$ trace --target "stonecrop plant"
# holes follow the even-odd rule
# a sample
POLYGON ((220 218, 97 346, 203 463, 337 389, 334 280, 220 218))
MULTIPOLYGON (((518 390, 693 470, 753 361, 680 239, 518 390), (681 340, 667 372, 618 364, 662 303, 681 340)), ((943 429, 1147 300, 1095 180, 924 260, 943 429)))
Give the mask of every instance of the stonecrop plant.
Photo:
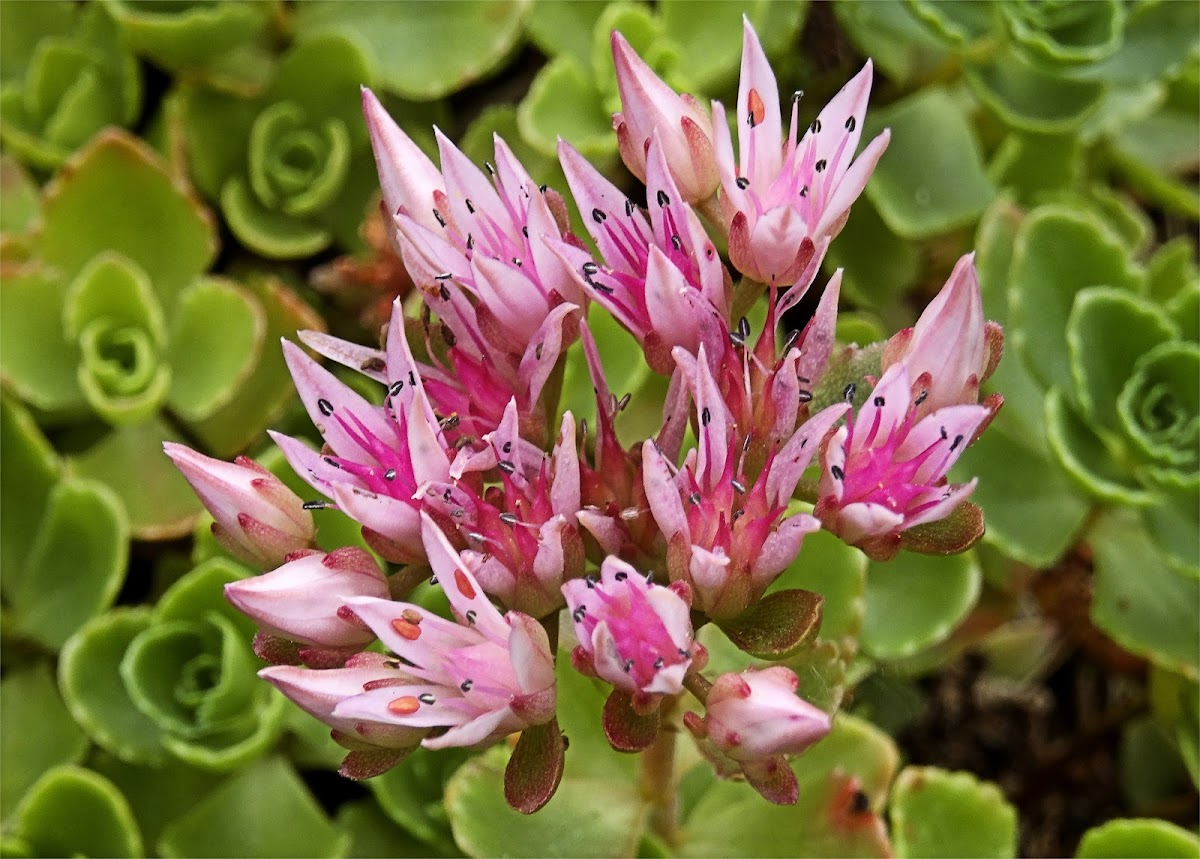
POLYGON ((803 753, 830 733, 832 713, 808 700, 796 657, 813 648, 821 620, 822 594, 775 586, 783 570, 804 562, 803 539, 823 528, 880 562, 908 551, 950 555, 970 548, 983 534, 982 513, 968 500, 977 482, 951 483, 946 474, 997 413, 1002 397, 979 393, 1001 358, 1002 329, 985 320, 972 254, 963 257, 915 326, 880 344, 834 348, 840 270, 824 285, 814 285, 821 262, 891 140, 886 130, 859 149, 873 74, 870 62, 800 131, 796 95, 785 133, 776 78, 747 19, 736 109, 676 94, 615 31, 611 41, 622 111, 613 117, 621 157, 646 186, 645 201, 630 199, 566 142, 558 143, 561 166, 592 243, 573 233, 561 192, 535 183, 500 136, 481 169, 435 128, 440 170, 364 87, 363 108, 382 188, 385 222, 420 295, 419 319, 409 319, 398 300, 379 348, 303 331, 302 345, 376 383, 382 399, 370 400, 288 340, 283 351, 303 404, 325 443, 319 451, 286 434, 272 434, 290 466, 312 487, 316 500, 304 500, 252 459, 222 462, 170 441, 164 447, 214 518, 213 535, 230 553, 265 573, 225 583, 227 601, 259 625, 253 650, 271 665, 258 674, 327 726, 347 752, 340 773, 355 780, 381 775, 417 749, 486 748, 519 734, 504 775, 504 798, 521 813, 541 810, 559 787, 569 742, 559 725, 558 661, 611 687, 598 719, 613 750, 643 754, 643 783, 655 798, 656 828, 669 839, 676 732, 681 724, 721 778, 742 779, 773 804, 795 804, 800 788, 786 757, 803 753), (586 316, 593 302, 633 335, 650 370, 670 379, 661 402, 633 403, 612 391, 586 316), (570 350, 581 350, 596 396, 592 423, 557 407, 570 350), (329 507, 351 516, 386 569, 359 545, 321 551, 313 540, 329 507), (742 669, 714 671, 697 633, 708 623, 717 626, 745 655, 742 669), (629 406, 662 413, 655 436, 623 444, 616 425, 629 406))

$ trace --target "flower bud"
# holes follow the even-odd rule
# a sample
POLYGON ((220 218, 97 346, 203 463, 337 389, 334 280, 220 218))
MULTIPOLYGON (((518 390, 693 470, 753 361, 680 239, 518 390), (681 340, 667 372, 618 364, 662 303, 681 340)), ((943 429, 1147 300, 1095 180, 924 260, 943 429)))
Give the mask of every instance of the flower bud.
POLYGON ((263 569, 279 566, 288 554, 310 547, 315 531, 312 515, 304 508, 303 502, 273 474, 246 456, 231 463, 209 457, 180 444, 164 441, 164 449, 214 518, 213 533, 222 546, 239 559, 263 569))
POLYGON ((776 666, 761 670, 750 669, 740 674, 728 673, 720 676, 709 693, 704 721, 708 739, 731 758, 743 762, 760 760, 782 754, 798 754, 827 735, 831 728, 829 715, 794 694, 799 682, 797 675, 787 667, 776 666))
POLYGON ((363 596, 381 598, 388 597, 388 586, 385 577, 369 554, 357 547, 345 547, 328 554, 312 553, 294 560, 266 574, 225 585, 226 596, 233 605, 257 622, 263 631, 317 647, 334 648, 360 647, 371 642, 375 637, 370 631, 339 616, 339 610, 350 598, 363 596))

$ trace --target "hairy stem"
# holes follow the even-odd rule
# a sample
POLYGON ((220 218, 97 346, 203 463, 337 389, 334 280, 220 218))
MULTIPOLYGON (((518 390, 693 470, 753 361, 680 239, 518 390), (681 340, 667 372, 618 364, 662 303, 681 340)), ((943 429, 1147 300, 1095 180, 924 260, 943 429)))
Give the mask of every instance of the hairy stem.
POLYGON ((673 718, 678 699, 675 695, 663 698, 660 708, 660 727, 655 741, 641 756, 640 791, 651 807, 649 823, 652 831, 668 845, 676 846, 678 838, 678 811, 677 780, 674 765, 676 741, 678 730, 673 718))

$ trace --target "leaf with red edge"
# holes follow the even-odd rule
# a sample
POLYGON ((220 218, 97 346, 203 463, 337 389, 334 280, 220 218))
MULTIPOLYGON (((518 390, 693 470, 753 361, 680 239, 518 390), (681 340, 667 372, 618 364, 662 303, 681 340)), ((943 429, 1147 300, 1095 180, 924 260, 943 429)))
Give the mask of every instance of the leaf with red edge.
POLYGON ((603 710, 603 725, 606 737, 613 749, 622 752, 640 752, 650 747, 656 738, 659 727, 659 714, 657 710, 648 715, 641 715, 633 709, 631 695, 615 689, 608 697, 603 710))
POLYGON ((531 814, 541 809, 554 795, 562 778, 566 745, 556 720, 552 719, 549 723, 528 728, 523 731, 505 770, 504 783, 505 799, 511 807, 525 814, 531 814))
POLYGON ((908 551, 934 555, 948 555, 963 552, 975 545, 982 537, 985 531, 983 511, 976 504, 966 501, 961 504, 945 519, 920 525, 902 533, 902 547, 908 551))
POLYGON ((719 624, 720 628, 739 649, 755 657, 774 660, 786 658, 816 638, 821 625, 824 599, 820 594, 805 589, 790 589, 771 593, 737 617, 719 624))

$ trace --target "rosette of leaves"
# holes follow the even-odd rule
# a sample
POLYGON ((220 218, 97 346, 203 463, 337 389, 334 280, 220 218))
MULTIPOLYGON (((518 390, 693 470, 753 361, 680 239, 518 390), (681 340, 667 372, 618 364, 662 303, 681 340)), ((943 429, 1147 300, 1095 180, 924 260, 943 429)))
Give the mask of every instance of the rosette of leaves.
POLYGON ((676 91, 717 95, 731 93, 736 83, 742 47, 742 15, 747 16, 762 37, 764 49, 773 57, 789 47, 804 21, 807 4, 804 0, 740 3, 679 0, 653 8, 636 2, 586 3, 537 0, 527 26, 529 37, 550 60, 538 73, 518 111, 518 125, 525 140, 541 153, 553 159, 560 136, 603 170, 616 165, 617 145, 612 130, 612 114, 621 110, 610 44, 610 32, 619 29, 637 52, 676 91))
POLYGON ((223 585, 250 575, 248 570, 223 558, 213 558, 199 565, 174 583, 153 607, 123 607, 104 613, 81 628, 65 645, 59 662, 59 685, 70 712, 92 741, 125 763, 159 767, 174 759, 201 769, 224 772, 243 766, 274 744, 283 728, 284 699, 256 678, 260 663, 250 647, 255 625, 230 606, 224 596, 223 585))
POLYGON ((226 92, 185 84, 178 93, 179 120, 191 176, 200 192, 219 206, 223 218, 238 241, 256 254, 273 259, 296 259, 311 256, 335 244, 354 249, 362 243, 357 233, 377 181, 368 135, 360 110, 360 85, 371 83, 370 68, 363 53, 353 41, 333 33, 303 41, 284 56, 262 95, 248 99, 226 92))
POLYGON ((217 237, 211 216, 166 170, 158 158, 139 141, 113 129, 97 136, 42 193, 40 220, 25 238, 27 258, 5 266, 0 302, 0 374, 7 388, 31 407, 40 423, 57 428, 56 441, 73 475, 103 483, 123 502, 133 537, 157 540, 186 533, 201 508, 191 490, 160 450, 163 439, 199 441, 218 456, 228 456, 247 445, 292 397, 288 374, 275 342, 320 321, 281 285, 270 280, 239 282, 202 275, 217 254, 217 237))
POLYGON ((101 0, 118 24, 132 50, 165 70, 235 91, 253 93, 259 90, 270 72, 271 60, 264 36, 270 22, 282 14, 278 0, 200 0, 101 0))
POLYGON ((106 7, 96 4, 79 4, 54 1, 31 3, 7 3, 0 7, 0 119, 0 142, 22 162, 46 171, 57 167, 98 131, 108 126, 129 126, 138 116, 143 95, 139 67, 106 7))

